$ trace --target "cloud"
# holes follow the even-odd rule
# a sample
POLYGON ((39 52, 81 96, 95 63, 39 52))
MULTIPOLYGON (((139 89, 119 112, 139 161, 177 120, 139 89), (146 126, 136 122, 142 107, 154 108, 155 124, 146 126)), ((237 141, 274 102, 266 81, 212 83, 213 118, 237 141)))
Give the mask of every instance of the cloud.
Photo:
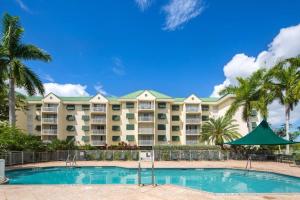
POLYGON ((137 5, 141 11, 145 11, 148 7, 149 8, 152 2, 152 0, 135 0, 135 1, 137 5))
POLYGON ((89 95, 87 91, 86 90, 87 86, 79 84, 73 84, 67 83, 69 84, 50 83, 46 83, 44 84, 45 90, 45 94, 53 93, 59 96, 87 96, 89 95))
POLYGON ((172 31, 177 29, 177 28, 181 27, 190 20, 196 17, 202 13, 204 9, 204 7, 203 0, 170 0, 169 4, 163 7, 163 10, 166 14, 166 21, 164 26, 163 29, 166 30, 172 31))
POLYGON ((55 82, 54 78, 50 75, 49 74, 45 74, 43 77, 43 79, 45 79, 47 81, 51 82, 55 82))
POLYGON ((22 10, 26 12, 31 13, 31 11, 25 3, 21 0, 15 0, 16 2, 22 10))
POLYGON ((95 90, 99 93, 105 96, 109 94, 104 90, 104 89, 103 85, 101 83, 97 83, 94 87, 95 90))
POLYGON ((117 75, 121 76, 125 75, 125 68, 121 59, 117 57, 115 57, 114 56, 113 61, 114 66, 112 67, 112 71, 117 75))
MULTIPOLYGON (((232 58, 223 68, 224 72, 225 78, 224 82, 215 86, 211 96, 219 96, 219 91, 230 84, 235 85, 236 83, 236 77, 246 77, 258 69, 263 68, 269 68, 279 61, 285 58, 294 57, 300 54, 300 24, 298 25, 285 28, 282 28, 278 34, 268 46, 267 50, 261 52, 255 57, 248 56, 243 53, 236 54, 232 58)), ((277 125, 284 122, 284 111, 282 106, 275 102, 270 105, 270 122, 277 125)), ((300 120, 300 110, 299 105, 291 115, 291 121, 295 122, 300 120)))

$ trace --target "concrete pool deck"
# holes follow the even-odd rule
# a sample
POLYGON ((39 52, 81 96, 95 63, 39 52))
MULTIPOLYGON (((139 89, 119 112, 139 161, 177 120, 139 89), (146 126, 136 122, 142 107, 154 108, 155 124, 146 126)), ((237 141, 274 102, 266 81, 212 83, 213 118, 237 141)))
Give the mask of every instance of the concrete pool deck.
MULTIPOLYGON (((237 194, 231 195, 215 194, 172 185, 162 185, 155 187, 150 186, 140 187, 133 185, 2 185, 0 188, 0 200, 25 200, 29 199, 40 200, 58 200, 62 199, 66 200, 83 199, 99 199, 103 200, 110 199, 112 200, 117 199, 136 200, 141 199, 146 200, 150 199, 165 200, 214 199, 220 200, 239 199, 248 200, 257 199, 281 199, 285 200, 300 199, 300 194, 237 194)), ((246 162, 244 161, 235 161, 232 160, 228 161, 163 161, 155 162, 155 168, 233 168, 244 169, 246 162)), ((294 176, 300 177, 300 167, 294 167, 284 163, 268 162, 252 162, 253 170, 274 172, 294 176)), ((78 161, 77 166, 116 166, 132 168, 136 168, 138 163, 135 161, 78 161)), ((31 164, 22 165, 10 167, 7 169, 17 169, 31 167, 65 166, 65 162, 62 161, 58 162, 50 162, 31 164)), ((143 167, 150 167, 150 163, 146 163, 142 163, 143 167)))

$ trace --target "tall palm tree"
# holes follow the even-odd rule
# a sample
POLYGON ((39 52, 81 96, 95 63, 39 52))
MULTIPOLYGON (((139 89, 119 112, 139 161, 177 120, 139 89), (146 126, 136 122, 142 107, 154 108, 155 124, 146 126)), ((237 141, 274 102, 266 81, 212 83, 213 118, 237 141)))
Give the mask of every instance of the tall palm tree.
POLYGON ((33 95, 37 93, 37 90, 40 94, 44 94, 44 88, 42 83, 37 74, 32 71, 29 67, 25 65, 22 61, 33 60, 39 60, 47 62, 51 60, 51 56, 44 51, 37 47, 31 44, 23 44, 21 40, 23 35, 24 30, 20 24, 19 18, 15 16, 11 16, 8 14, 4 14, 2 25, 2 35, 0 47, 0 82, 3 82, 8 79, 9 89, 9 121, 10 125, 15 125, 16 120, 15 111, 15 86, 24 87, 29 95, 33 95))
POLYGON ((235 99, 228 110, 226 114, 227 116, 232 117, 237 111, 241 107, 243 108, 242 115, 243 120, 247 123, 248 131, 251 131, 250 124, 250 118, 252 115, 254 109, 263 115, 264 118, 266 118, 268 114, 267 106, 272 99, 272 95, 265 95, 266 93, 270 93, 271 90, 268 89, 270 84, 270 76, 266 76, 266 70, 262 69, 255 72, 249 77, 245 78, 237 77, 237 85, 231 85, 227 87, 220 92, 221 95, 231 94, 235 95, 235 99))
MULTIPOLYGON (((296 58, 291 58, 281 61, 270 70, 269 73, 273 78, 272 83, 272 88, 274 91, 276 96, 275 97, 279 100, 280 104, 284 105, 285 109, 285 123, 286 139, 289 140, 289 135, 290 113, 299 102, 300 74, 300 58, 298 57, 296 58)), ((286 147, 286 153, 289 153, 289 146, 286 147)))
POLYGON ((217 119, 212 118, 207 121, 207 122, 203 124, 201 141, 203 142, 207 142, 211 144, 219 145, 223 146, 224 142, 228 142, 241 137, 241 136, 238 132, 238 126, 233 119, 227 116, 221 116, 223 117, 215 118, 217 119))

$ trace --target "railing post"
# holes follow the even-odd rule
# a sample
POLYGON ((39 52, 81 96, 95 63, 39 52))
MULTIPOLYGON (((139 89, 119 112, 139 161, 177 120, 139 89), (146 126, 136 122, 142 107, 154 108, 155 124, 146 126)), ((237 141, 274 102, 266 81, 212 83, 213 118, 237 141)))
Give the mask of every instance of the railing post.
POLYGON ((191 154, 191 150, 189 150, 189 157, 190 159, 189 160, 191 161, 191 156, 192 158, 191 154))
POLYGON ((11 150, 8 154, 9 160, 9 165, 12 165, 12 154, 11 150))
POLYGON ((22 150, 21 155, 21 162, 23 166, 24 163, 24 152, 22 150))

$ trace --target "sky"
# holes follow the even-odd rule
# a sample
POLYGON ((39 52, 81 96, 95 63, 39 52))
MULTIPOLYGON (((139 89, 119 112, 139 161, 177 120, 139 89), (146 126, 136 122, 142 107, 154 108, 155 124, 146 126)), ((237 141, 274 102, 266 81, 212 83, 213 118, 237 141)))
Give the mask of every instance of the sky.
MULTIPOLYGON (((279 59, 300 55, 300 0, 278 0, 274 1, 268 0, 164 0, 53 0, 0 0, 0 12, 20 16, 21 22, 25 29, 23 42, 35 44, 52 55, 53 61, 49 63, 33 62, 26 63, 42 78, 47 92, 54 92, 59 95, 71 96, 94 95, 99 92, 105 95, 121 96, 133 91, 141 89, 153 89, 167 94, 174 97, 186 97, 193 93, 201 97, 218 96, 218 91, 228 85, 235 84, 235 78, 239 76, 246 77, 254 71, 263 67, 268 68, 279 59)), ((275 124, 283 123, 283 111, 276 101, 271 106, 270 120, 275 124)), ((292 122, 298 123, 300 119, 300 110, 299 105, 292 114, 292 122)))

